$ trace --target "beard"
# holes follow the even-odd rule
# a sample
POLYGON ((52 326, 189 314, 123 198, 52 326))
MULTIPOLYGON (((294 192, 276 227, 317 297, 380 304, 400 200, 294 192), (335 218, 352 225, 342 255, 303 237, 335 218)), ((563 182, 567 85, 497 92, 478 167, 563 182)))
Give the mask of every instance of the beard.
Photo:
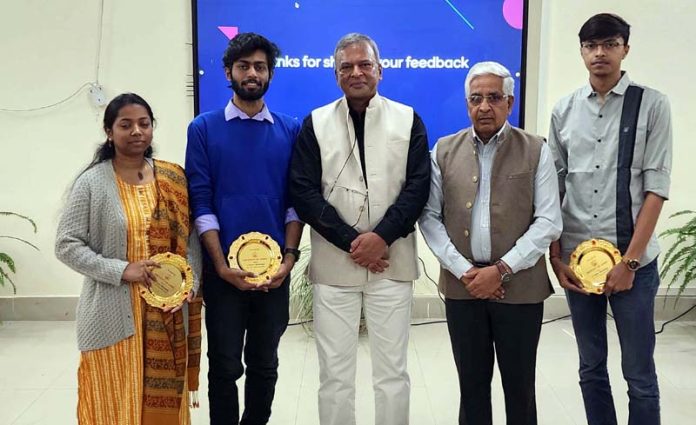
MULTIPOLYGON (((253 91, 245 90, 240 83, 233 79, 231 80, 231 86, 235 94, 241 99, 245 101, 255 101, 260 99, 264 96, 267 91, 269 87, 269 81, 261 85, 259 81, 255 81, 260 84, 257 89, 253 91)), ((243 83, 247 81, 241 82, 243 83)))

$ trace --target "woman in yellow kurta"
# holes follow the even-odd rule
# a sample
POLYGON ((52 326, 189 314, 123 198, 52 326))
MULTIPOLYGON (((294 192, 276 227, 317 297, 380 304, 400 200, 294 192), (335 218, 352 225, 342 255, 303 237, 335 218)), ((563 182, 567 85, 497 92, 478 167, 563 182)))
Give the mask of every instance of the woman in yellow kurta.
POLYGON ((152 159, 153 116, 151 108, 141 97, 131 93, 118 96, 107 106, 104 118, 104 129, 108 138, 99 148, 92 163, 75 181, 58 229, 56 252, 58 258, 86 277, 78 306, 77 323, 78 344, 81 354, 78 372, 78 420, 79 424, 176 425, 189 424, 189 391, 197 391, 200 354, 200 297, 196 297, 200 264, 200 249, 197 238, 190 225, 186 182, 183 170, 178 165, 152 159), (173 309, 161 310, 146 304, 139 296, 138 284, 149 285, 153 279, 152 268, 157 266, 149 257, 163 252, 172 252, 188 258, 196 276, 193 290, 184 304, 173 309))

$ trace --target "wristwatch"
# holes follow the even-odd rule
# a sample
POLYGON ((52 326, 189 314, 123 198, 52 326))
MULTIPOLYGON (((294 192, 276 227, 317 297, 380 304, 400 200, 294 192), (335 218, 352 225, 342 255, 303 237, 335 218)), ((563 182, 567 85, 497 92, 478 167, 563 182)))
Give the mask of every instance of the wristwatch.
POLYGON ((497 260, 495 264, 501 276, 501 280, 504 284, 505 283, 509 282, 512 278, 512 273, 509 272, 501 260, 497 260))
POLYGON ((622 261, 630 271, 634 272, 638 270, 639 269, 641 265, 638 259, 630 259, 625 257, 621 259, 623 260, 622 261))
POLYGON ((294 256, 295 257, 295 261, 298 261, 300 257, 301 253, 301 252, 299 249, 295 248, 285 248, 284 250, 284 254, 289 254, 294 256))

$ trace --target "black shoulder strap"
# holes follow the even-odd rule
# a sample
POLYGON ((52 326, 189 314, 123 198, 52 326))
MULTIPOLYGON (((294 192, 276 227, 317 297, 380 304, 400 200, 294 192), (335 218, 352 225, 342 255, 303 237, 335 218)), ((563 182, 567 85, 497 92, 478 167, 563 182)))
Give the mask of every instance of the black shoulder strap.
POLYGON ((619 131, 619 143, 617 163, 616 208, 617 241, 619 250, 623 254, 627 249, 633 234, 634 226, 632 214, 632 202, 630 190, 631 172, 631 167, 633 160, 637 124, 643 92, 643 88, 631 85, 625 91, 619 131))

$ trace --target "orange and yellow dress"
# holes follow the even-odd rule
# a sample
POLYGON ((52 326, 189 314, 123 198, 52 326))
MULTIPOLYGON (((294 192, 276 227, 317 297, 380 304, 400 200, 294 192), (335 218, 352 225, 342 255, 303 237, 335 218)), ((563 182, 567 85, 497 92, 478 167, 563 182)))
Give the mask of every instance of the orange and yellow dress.
MULTIPOLYGON (((146 308, 135 287, 131 289, 131 299, 135 329, 135 334, 111 346, 98 350, 82 352, 78 372, 78 423, 87 425, 139 425, 190 424, 187 391, 184 387, 178 418, 173 418, 169 415, 143 416, 144 382, 144 343, 143 326, 146 308)), ((157 191, 155 182, 139 185, 131 185, 116 177, 120 199, 128 223, 127 236, 127 258, 129 262, 139 261, 150 257, 148 235, 153 210, 157 201, 157 191)))

